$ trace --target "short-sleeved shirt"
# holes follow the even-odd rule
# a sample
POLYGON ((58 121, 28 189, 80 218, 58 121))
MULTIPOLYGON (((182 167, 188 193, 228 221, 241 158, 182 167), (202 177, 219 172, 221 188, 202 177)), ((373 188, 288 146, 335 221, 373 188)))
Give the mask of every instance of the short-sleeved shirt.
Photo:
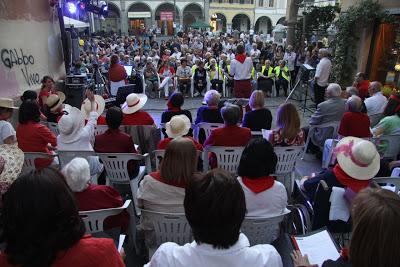
POLYGON ((8 121, 0 120, 0 145, 4 143, 4 140, 10 137, 10 136, 14 136, 13 140, 16 141, 16 133, 12 125, 8 121))
POLYGON ((269 109, 263 108, 264 109, 253 110, 246 113, 243 120, 242 126, 245 127, 249 128, 253 131, 261 131, 261 129, 265 129, 269 130, 271 127, 272 117, 271 113, 269 109))
POLYGON ((152 125, 154 124, 154 120, 153 119, 147 112, 143 111, 140 110, 132 114, 124 114, 124 116, 122 121, 122 125, 152 125))
POLYGON ((382 119, 376 126, 373 131, 375 131, 375 129, 379 128, 383 130, 383 135, 387 135, 394 134, 400 131, 400 117, 397 115, 391 115, 393 116, 388 116, 382 119))

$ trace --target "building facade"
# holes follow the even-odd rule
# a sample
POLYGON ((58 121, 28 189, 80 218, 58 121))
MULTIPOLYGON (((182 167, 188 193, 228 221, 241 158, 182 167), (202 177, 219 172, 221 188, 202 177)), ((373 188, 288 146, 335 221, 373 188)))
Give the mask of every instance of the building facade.
POLYGON ((287 0, 210 0, 209 9, 210 24, 212 25, 214 31, 230 31, 234 30, 243 31, 255 30, 257 32, 270 33, 276 24, 282 23, 285 20, 287 0))
POLYGON ((174 34, 174 28, 187 27, 196 21, 208 21, 208 1, 202 0, 182 0, 170 1, 150 0, 146 1, 118 0, 108 1, 109 7, 109 15, 104 20, 100 20, 98 26, 99 30, 119 32, 123 34, 132 33, 139 31, 144 28, 158 27, 161 34, 170 35, 174 34))

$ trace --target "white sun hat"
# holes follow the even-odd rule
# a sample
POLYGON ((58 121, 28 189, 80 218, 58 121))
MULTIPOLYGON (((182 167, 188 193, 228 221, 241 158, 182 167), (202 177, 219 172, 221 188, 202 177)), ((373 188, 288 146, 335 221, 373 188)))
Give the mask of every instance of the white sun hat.
POLYGON ((17 179, 21 172, 23 166, 24 160, 24 154, 22 150, 18 148, 17 144, 8 145, 10 144, 2 144, 0 147, 0 195, 4 194, 15 180, 17 179))
POLYGON ((13 109, 17 109, 19 108, 14 106, 14 101, 12 99, 6 98, 0 98, 0 107, 13 109))
POLYGON ((124 114, 131 114, 136 112, 142 108, 145 104, 147 101, 147 95, 143 94, 139 94, 131 93, 126 97, 126 101, 122 106, 122 110, 124 114))
MULTIPOLYGON (((99 117, 104 111, 105 107, 105 101, 103 97, 99 95, 96 95, 94 96, 95 100, 95 104, 96 110, 94 110, 98 113, 99 117)), ((81 111, 85 119, 88 119, 91 111, 91 103, 89 99, 87 97, 83 102, 81 106, 81 111)))
POLYGON ((55 94, 51 94, 48 96, 45 104, 49 109, 52 112, 56 110, 62 105, 66 98, 65 94, 62 92, 56 92, 55 94))
POLYGON ((352 137, 345 137, 339 141, 334 151, 336 155, 337 159, 339 165, 346 174, 353 178, 357 180, 369 180, 374 177, 378 172, 380 168, 380 156, 377 150, 375 145, 371 142, 360 138, 352 137))
POLYGON ((191 124, 189 118, 185 115, 176 115, 172 117, 170 121, 166 123, 166 132, 168 136, 168 137, 173 138, 181 137, 187 134, 191 128, 191 124))
POLYGON ((80 139, 80 132, 83 128, 85 124, 85 120, 81 111, 75 107, 71 107, 68 111, 68 114, 64 114, 60 119, 58 123, 59 133, 60 131, 59 140, 63 143, 72 143, 80 139))

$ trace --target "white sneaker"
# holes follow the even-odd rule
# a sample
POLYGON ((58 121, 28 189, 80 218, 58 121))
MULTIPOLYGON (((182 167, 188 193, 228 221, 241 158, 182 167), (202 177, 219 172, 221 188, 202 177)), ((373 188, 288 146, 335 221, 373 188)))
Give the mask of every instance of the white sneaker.
POLYGON ((197 91, 195 94, 194 92, 194 97, 200 96, 199 95, 199 93, 197 91))

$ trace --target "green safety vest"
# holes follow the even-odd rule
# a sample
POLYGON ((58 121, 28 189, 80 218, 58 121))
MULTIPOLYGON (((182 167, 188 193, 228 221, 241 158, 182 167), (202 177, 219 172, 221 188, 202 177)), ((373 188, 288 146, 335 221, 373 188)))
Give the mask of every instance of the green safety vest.
MULTIPOLYGON (((267 77, 271 77, 273 71, 273 67, 269 66, 268 73, 267 77)), ((261 72, 263 75, 266 68, 265 64, 264 66, 262 66, 261 72)))
POLYGON ((193 74, 198 67, 196 64, 192 66, 192 72, 193 74))
POLYGON ((210 69, 210 80, 213 80, 215 76, 215 74, 217 70, 219 73, 219 78, 217 79, 221 80, 222 79, 223 81, 223 74, 221 68, 220 69, 217 65, 216 67, 216 71, 215 71, 211 71, 210 69))
POLYGON ((255 75, 255 69, 253 66, 251 73, 251 78, 254 79, 255 75))
MULTIPOLYGON (((288 69, 286 65, 283 69, 282 76, 283 78, 289 82, 290 80, 290 76, 289 76, 290 74, 288 69)), ((274 70, 277 77, 279 77, 281 69, 280 66, 276 66, 274 70)))

